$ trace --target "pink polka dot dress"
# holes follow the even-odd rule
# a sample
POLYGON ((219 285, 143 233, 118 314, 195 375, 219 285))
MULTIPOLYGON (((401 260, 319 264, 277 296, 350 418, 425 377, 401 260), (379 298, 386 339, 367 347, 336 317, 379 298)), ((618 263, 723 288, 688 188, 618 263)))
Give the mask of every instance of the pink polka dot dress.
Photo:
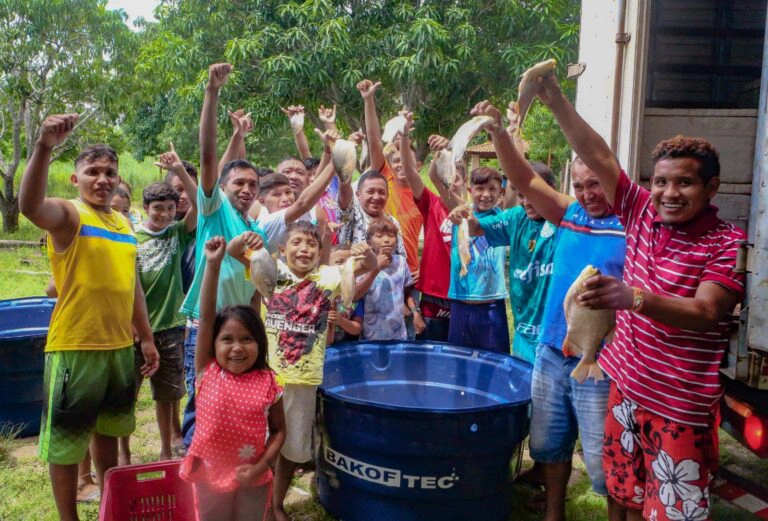
MULTIPOLYGON (((239 465, 256 463, 265 453, 268 427, 267 421, 269 409, 281 396, 282 390, 271 370, 255 370, 236 375, 222 369, 214 359, 205 369, 196 398, 196 428, 190 448, 181 465, 180 476, 188 482, 204 482, 213 489, 223 492, 235 490, 241 485, 236 478, 236 469, 239 465)), ((256 478, 249 486, 262 486, 271 482, 273 473, 269 470, 256 478)))

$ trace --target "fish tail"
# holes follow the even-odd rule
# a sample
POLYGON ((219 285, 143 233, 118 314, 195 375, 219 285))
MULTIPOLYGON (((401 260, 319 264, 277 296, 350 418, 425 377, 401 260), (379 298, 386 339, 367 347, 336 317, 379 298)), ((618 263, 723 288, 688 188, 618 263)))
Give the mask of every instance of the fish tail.
POLYGON ((588 376, 590 371, 589 363, 582 358, 574 369, 571 373, 570 376, 575 379, 579 384, 584 383, 588 376))

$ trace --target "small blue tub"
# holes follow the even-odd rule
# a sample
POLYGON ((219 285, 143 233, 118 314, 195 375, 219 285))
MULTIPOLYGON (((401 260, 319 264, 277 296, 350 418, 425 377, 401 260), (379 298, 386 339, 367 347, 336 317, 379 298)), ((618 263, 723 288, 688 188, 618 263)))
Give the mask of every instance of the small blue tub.
POLYGON ((49 323, 56 300, 45 298, 24 298, 0 301, 0 425, 24 425, 20 436, 33 436, 39 433, 43 391, 44 351, 49 323))
POLYGON ((528 412, 530 397, 531 365, 512 357, 445 344, 397 343, 353 343, 327 348, 324 379, 318 394, 318 425, 320 434, 316 446, 318 494, 322 505, 333 515, 346 521, 405 521, 482 519, 492 521, 506 519, 510 507, 505 487, 510 475, 510 462, 519 455, 529 427, 528 412))

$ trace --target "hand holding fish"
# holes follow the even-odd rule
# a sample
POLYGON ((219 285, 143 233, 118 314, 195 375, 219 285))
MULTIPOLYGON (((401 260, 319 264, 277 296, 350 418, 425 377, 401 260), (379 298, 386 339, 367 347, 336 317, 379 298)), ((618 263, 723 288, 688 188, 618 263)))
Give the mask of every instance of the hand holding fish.
POLYGON ((429 136, 428 140, 428 144, 431 151, 434 152, 447 148, 449 144, 449 140, 442 136, 435 134, 429 136))
POLYGON ((462 220, 467 219, 473 218, 472 208, 469 204, 465 204, 457 207, 452 210, 448 216, 448 218, 452 223, 457 225, 461 224, 462 220))
POLYGON ((352 142, 357 146, 361 145, 366 136, 365 135, 362 131, 362 130, 351 132, 347 138, 348 141, 352 142))
POLYGON ((591 277, 584 282, 585 291, 578 296, 577 300, 580 305, 593 309, 631 309, 633 302, 633 290, 622 281, 614 277, 603 275, 597 275, 591 277))
POLYGON ((290 105, 287 109, 282 107, 280 109, 289 119, 291 128, 295 132, 302 132, 304 124, 304 119, 305 111, 304 106, 300 105, 290 105))
POLYGON ((358 82, 356 86, 364 100, 371 98, 375 95, 375 91, 382 85, 380 82, 373 83, 371 80, 365 79, 359 82, 358 82))
POLYGON ((214 64, 209 67, 209 76, 208 87, 212 89, 219 90, 226 82, 233 69, 232 65, 227 63, 217 63, 219 64, 214 64))
POLYGON ((335 122, 336 118, 336 104, 334 104, 332 108, 327 108, 322 105, 321 104, 318 110, 318 115, 320 120, 323 124, 326 130, 336 130, 336 126, 335 122))
POLYGON ((334 129, 329 129, 322 131, 315 127, 314 131, 316 135, 320 138, 323 143, 324 147, 332 147, 333 143, 341 138, 339 132, 334 129))
POLYGON ((490 133, 495 133, 502 129, 503 125, 500 111, 487 100, 477 103, 469 113, 473 116, 485 116, 490 117, 492 121, 485 125, 485 129, 490 133))
POLYGON ((392 254, 380 253, 376 256, 377 262, 377 268, 380 272, 385 269, 391 265, 392 261, 392 254))
POLYGON ((226 251, 226 242, 223 236, 216 236, 206 241, 204 248, 204 253, 207 263, 211 265, 220 265, 226 251))
POLYGON ((537 78, 537 85, 536 95, 541 101, 543 103, 548 106, 555 101, 561 98, 563 95, 556 77, 554 73, 537 78))
POLYGON ((243 232, 242 238, 246 248, 255 251, 265 246, 262 236, 260 234, 253 232, 243 232))

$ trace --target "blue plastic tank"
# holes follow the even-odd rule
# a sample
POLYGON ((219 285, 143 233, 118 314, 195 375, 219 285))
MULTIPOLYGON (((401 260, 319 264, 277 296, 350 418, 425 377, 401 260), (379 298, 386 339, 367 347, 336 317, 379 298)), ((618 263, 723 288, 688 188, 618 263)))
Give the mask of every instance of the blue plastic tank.
POLYGON ((39 430, 43 395, 44 351, 51 314, 57 300, 45 298, 24 298, 0 301, 0 425, 25 425, 19 436, 32 436, 38 434, 39 430))
POLYGON ((510 501, 506 493, 513 458, 519 457, 529 426, 528 411, 530 400, 531 365, 509 356, 438 343, 375 343, 361 342, 329 347, 326 352, 324 380, 318 391, 318 437, 316 441, 317 484, 320 503, 333 515, 345 521, 504 520, 508 514, 510 501))

